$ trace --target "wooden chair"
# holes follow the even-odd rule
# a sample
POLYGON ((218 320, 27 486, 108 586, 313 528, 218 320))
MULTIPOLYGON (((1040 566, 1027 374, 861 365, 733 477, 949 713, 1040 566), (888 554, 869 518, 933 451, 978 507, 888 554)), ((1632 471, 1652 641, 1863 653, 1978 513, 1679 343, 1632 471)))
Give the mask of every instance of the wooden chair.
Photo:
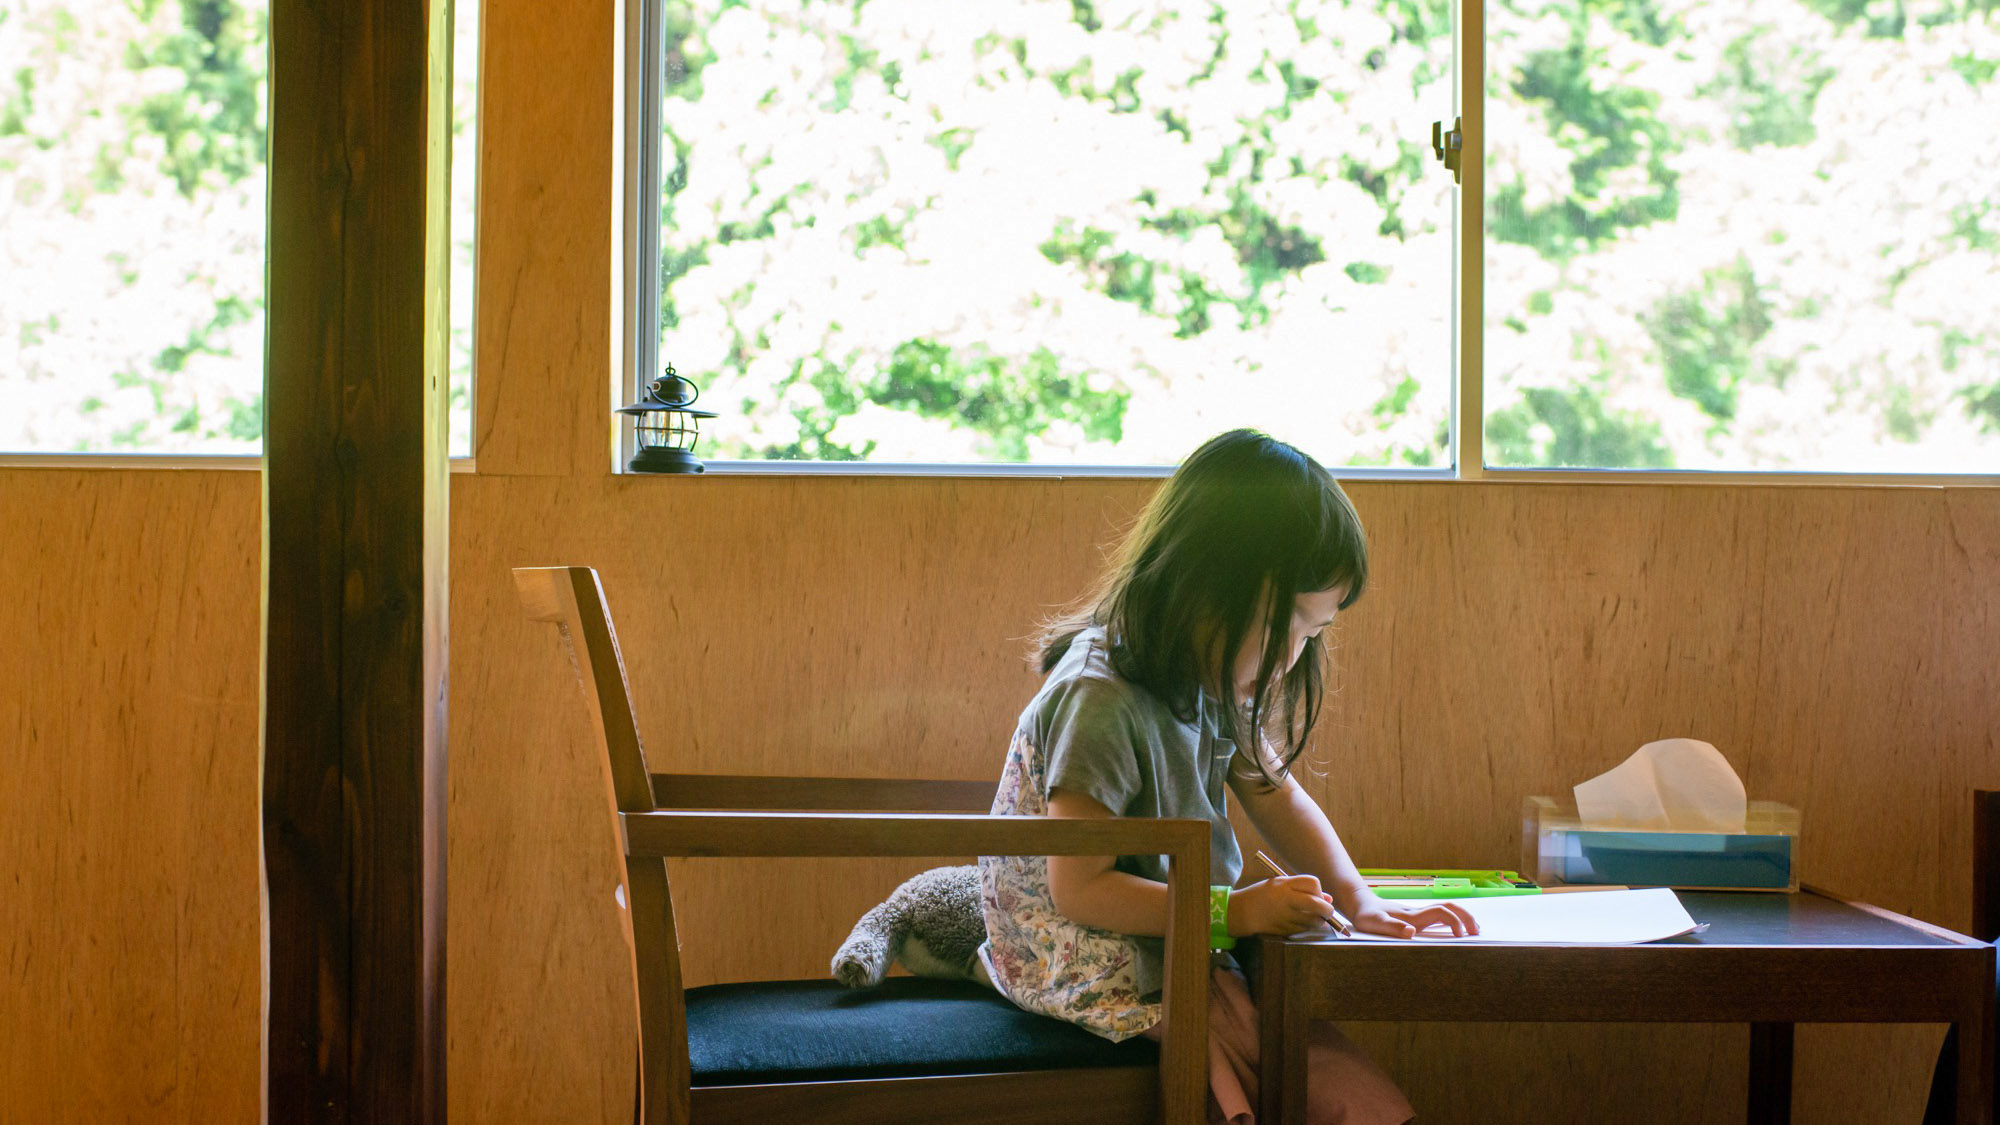
MULTIPOLYGON (((2000 941, 2000 791, 1973 790, 1972 907, 1971 936, 1986 942, 2000 941)), ((1955 1094, 1957 1083, 1957 1057, 1955 1033, 1948 1033, 1934 1070, 1932 1087, 1924 1118, 1925 1125, 1941 1125, 1955 1118, 1955 1094)), ((1991 1119, 2000 1122, 2000 1056, 1996 1056, 1996 1071, 1990 1087, 1996 1100, 1991 1119)))
POLYGON ((1155 1121, 1192 1125, 1206 1115, 1207 884, 1210 827, 1198 820, 1075 820, 907 810, 990 808, 993 785, 970 782, 650 774, 631 706, 622 659, 597 575, 590 567, 516 568, 516 586, 529 617, 559 627, 597 724, 613 830, 623 842, 626 874, 621 921, 632 958, 640 1038, 636 1120, 651 1125, 722 1121, 982 1122, 1155 1121), (1021 1011, 988 987, 894 976, 872 990, 846 990, 831 980, 716 985, 684 991, 666 858, 733 856, 928 856, 973 854, 1162 855, 1169 857, 1170 927, 1167 940, 1163 1043, 1137 1038, 1115 1045, 1064 1022, 1021 1011))

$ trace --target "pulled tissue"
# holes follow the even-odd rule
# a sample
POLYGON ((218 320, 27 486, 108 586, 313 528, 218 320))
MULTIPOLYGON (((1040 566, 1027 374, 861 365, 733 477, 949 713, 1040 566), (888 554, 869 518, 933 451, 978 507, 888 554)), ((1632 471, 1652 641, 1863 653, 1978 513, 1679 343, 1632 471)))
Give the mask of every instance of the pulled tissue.
POLYGON ((1719 751, 1706 742, 1682 737, 1651 742, 1641 747, 1620 765, 1573 788, 1582 827, 1741 833, 1745 830, 1747 802, 1744 784, 1719 751))

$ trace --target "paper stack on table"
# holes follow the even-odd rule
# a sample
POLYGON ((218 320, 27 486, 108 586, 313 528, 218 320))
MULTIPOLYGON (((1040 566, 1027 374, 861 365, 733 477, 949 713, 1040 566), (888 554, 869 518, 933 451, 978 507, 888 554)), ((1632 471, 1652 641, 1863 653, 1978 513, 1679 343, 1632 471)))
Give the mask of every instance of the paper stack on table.
MULTIPOLYGON (((1387 938, 1358 932, 1338 940, 1397 941, 1402 940, 1457 943, 1524 943, 1586 945, 1617 945, 1647 943, 1692 932, 1697 926, 1670 888, 1653 888, 1445 900, 1459 903, 1480 925, 1479 935, 1455 938, 1436 926, 1412 939, 1387 938)), ((1421 905, 1425 900, 1404 900, 1396 905, 1421 905)), ((1295 935, 1295 941, 1309 935, 1295 935)))

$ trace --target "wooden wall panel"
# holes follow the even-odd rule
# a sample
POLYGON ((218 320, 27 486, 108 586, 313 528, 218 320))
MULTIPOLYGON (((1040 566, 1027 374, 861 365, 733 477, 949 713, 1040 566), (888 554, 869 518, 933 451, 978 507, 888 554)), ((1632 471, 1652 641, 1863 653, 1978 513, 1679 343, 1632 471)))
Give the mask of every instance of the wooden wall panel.
MULTIPOLYGON (((1661 734, 1698 733, 1728 753, 1756 791, 1806 803, 1806 876, 1962 925, 1969 891, 1964 789, 2000 785, 2000 694, 1992 652, 2000 607, 2000 491, 1391 484, 1352 489, 1375 542, 1376 582, 1340 628, 1340 690, 1317 751, 1326 772, 1310 782, 1363 862, 1511 862, 1519 795, 1573 783, 1661 734), (1907 883, 1886 874, 1881 857, 1912 857, 1907 883)), ((450 1006, 451 1113, 461 1121, 622 1120, 630 1085, 629 1018, 609 898, 617 863, 593 788, 584 710, 550 633, 520 618, 505 569, 567 560, 600 566, 621 625, 644 728, 661 758, 692 770, 992 776, 1008 727, 1037 680, 1021 659, 1036 617, 1090 580, 1105 544, 1152 488, 1147 482, 714 478, 703 480, 458 477, 454 480, 450 1006)), ((249 474, 17 471, 0 475, 1 561, 16 594, 0 603, 0 681, 0 724, 20 747, 0 764, 5 839, 28 909, 0 913, 9 970, 1 1008, 0 1120, 251 1119, 257 1091, 256 627, 257 479, 249 474)), ((1635 1122, 1739 1120, 1743 1029, 1440 1025, 1355 1026, 1433 1122, 1526 1120, 1550 1105, 1635 1122), (1505 1069, 1511 1098, 1498 1106, 1461 1078, 1505 1069)), ((909 870, 894 863, 770 862, 677 866, 691 981, 818 974, 848 925, 909 870)), ((1801 1033, 1800 1121, 1908 1120, 1921 1097, 1936 1033, 1834 1027, 1801 1033)))
POLYGON ((249 1122, 258 1114, 260 1005, 257 719, 259 482, 256 473, 73 471, 0 469, 0 569, 8 585, 0 607, 0 845, 7 876, 0 916, 0 1120, 28 1122, 168 1121, 249 1122))
MULTIPOLYGON (((1948 610, 1946 592, 1991 576, 2000 491, 1885 490, 1383 483, 1352 488, 1374 541, 1376 581, 1340 627, 1339 693, 1320 740, 1313 788, 1364 863, 1516 863, 1519 801, 1608 769, 1645 740, 1685 734, 1715 742, 1760 795, 1807 804, 1806 876, 1937 918, 1963 913, 1964 879, 1927 873, 1961 849, 1937 829, 1939 793, 1994 762, 1988 743, 1951 755, 1941 741, 1996 725, 1986 672, 1937 673, 1984 619, 1948 610), (1911 854, 1925 875, 1892 887, 1877 858, 1911 854)), ((453 979, 498 1007, 454 1014, 454 1027, 484 1031, 455 1047, 454 1069, 493 1077, 453 1087, 483 1105, 538 1104, 627 1082, 618 1055, 561 1078, 536 1046, 619 1020, 611 918, 601 899, 615 872, 609 841, 597 830, 581 704, 548 637, 520 622, 504 574, 511 565, 581 562, 600 567, 619 622, 643 725, 655 755, 687 770, 982 777, 996 772, 1006 732, 1037 681, 1020 659, 1037 617, 1086 586, 1110 541, 1153 487, 1147 482, 764 478, 631 479, 555 482, 465 480, 456 496, 458 572, 453 887, 486 889, 454 895, 453 979), (591 878, 555 851, 567 839, 593 850, 591 878), (559 950, 569 982, 520 971, 559 950), (517 1044, 505 1063, 478 1063, 496 1036, 517 1044)), ((1740 1120, 1746 1034, 1741 1027, 1625 1028, 1443 1025, 1353 1028, 1406 1083, 1429 1121, 1528 1120, 1545 1105, 1589 1107, 1635 1122, 1740 1120), (1505 1060, 1515 1077, 1506 1107, 1454 1079, 1505 1060)), ((676 864, 689 982, 817 974, 854 919, 913 868, 892 863, 747 861, 676 864)), ((1936 1031, 1835 1028, 1801 1033, 1800 1120, 1898 1119, 1916 1111, 1936 1031)))
POLYGON ((477 282, 473 451, 483 474, 600 475, 611 465, 610 391, 619 361, 615 310, 621 198, 618 192, 618 20, 625 5, 612 0, 551 4, 525 0, 483 0, 477 282))
POLYGON ((1519 860, 1519 811, 1524 795, 1553 793, 1608 768, 1647 740, 1678 735, 1706 737, 1745 770, 1758 611, 1754 590, 1764 563, 1765 537, 1737 489, 1375 484, 1352 489, 1373 541, 1371 591, 1337 626, 1336 694, 1316 751, 1327 778, 1309 785, 1355 842, 1397 864, 1514 866, 1519 860), (1440 832, 1430 813, 1442 805, 1473 815, 1454 831, 1440 832))

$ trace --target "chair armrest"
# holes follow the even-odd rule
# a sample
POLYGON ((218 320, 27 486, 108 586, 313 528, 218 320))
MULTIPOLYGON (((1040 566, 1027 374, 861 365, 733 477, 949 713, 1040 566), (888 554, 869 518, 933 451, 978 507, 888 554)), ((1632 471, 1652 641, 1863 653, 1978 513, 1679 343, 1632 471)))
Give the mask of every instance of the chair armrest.
POLYGON ((1010 855, 1102 855, 1159 854, 1168 857, 1169 918, 1166 929, 1160 1078, 1162 1117, 1175 1125, 1200 1121, 1206 1090, 1208 959, 1207 892, 1212 825, 1204 820, 1139 818, 1091 819, 961 814, 861 813, 768 813, 655 811, 620 813, 620 825, 628 857, 727 857, 1010 855))
POLYGON ((997 782, 887 778, 828 777, 791 777, 654 773, 650 777, 656 805, 663 810, 805 811, 986 812, 992 805, 997 782))
POLYGON ((683 857, 928 856, 965 854, 1096 855, 1161 854, 1185 861, 1200 859, 1205 870, 1211 831, 1209 821, 1148 818, 1072 819, 1037 816, 926 813, 716 812, 651 811, 619 814, 627 853, 636 856, 683 857))

